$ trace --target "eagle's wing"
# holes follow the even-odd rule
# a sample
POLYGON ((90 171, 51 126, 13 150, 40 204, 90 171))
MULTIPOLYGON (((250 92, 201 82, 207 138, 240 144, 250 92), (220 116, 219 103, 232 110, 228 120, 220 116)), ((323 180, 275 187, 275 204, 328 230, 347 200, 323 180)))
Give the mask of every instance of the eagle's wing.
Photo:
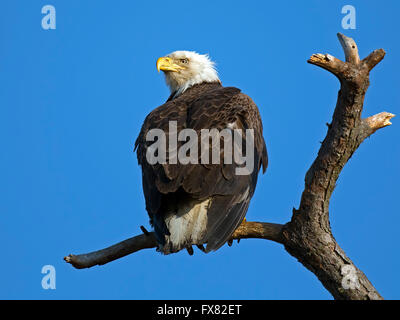
MULTIPOLYGON (((262 125, 257 106, 247 95, 240 93, 239 89, 228 87, 219 87, 191 100, 181 99, 175 99, 154 110, 146 119, 136 143, 138 150, 138 160, 143 170, 143 185, 146 202, 146 208, 155 227, 156 234, 161 232, 165 235, 170 234, 166 225, 157 223, 168 208, 170 199, 182 199, 186 197, 200 201, 210 200, 207 204, 207 225, 203 234, 201 242, 207 244, 206 251, 216 250, 226 242, 244 218, 256 186, 258 173, 261 166, 265 172, 268 162, 266 148, 262 133, 262 125), (238 167, 236 163, 224 164, 222 146, 220 155, 221 159, 220 164, 201 164, 201 149, 199 153, 198 164, 169 164, 171 163, 150 165, 146 160, 147 147, 152 143, 144 140, 149 129, 156 128, 161 129, 167 133, 170 121, 176 121, 178 134, 184 128, 194 129, 200 138, 201 129, 216 129, 220 131, 227 128, 248 129, 254 129, 254 169, 250 175, 238 175, 234 172, 238 167)), ((178 148, 185 143, 178 141, 178 148)), ((158 239, 162 244, 163 240, 158 234, 158 239)))

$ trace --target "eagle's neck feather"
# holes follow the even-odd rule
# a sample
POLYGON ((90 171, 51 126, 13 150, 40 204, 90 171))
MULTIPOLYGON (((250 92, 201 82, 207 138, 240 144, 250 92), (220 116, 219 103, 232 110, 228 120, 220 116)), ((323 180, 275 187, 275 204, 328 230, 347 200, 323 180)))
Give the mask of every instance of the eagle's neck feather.
POLYGON ((182 96, 183 97, 189 94, 195 93, 199 91, 199 89, 202 93, 204 90, 208 90, 213 88, 217 86, 222 86, 222 84, 219 80, 217 81, 209 82, 205 82, 193 85, 185 90, 184 92, 180 92, 180 94, 178 91, 172 92, 167 101, 167 102, 173 100, 182 96))
POLYGON ((170 89, 171 94, 175 92, 175 97, 180 95, 193 86, 198 84, 205 83, 220 82, 217 71, 214 68, 211 62, 209 66, 205 67, 200 71, 196 70, 192 73, 190 77, 183 75, 179 73, 171 72, 165 74, 165 79, 167 84, 170 89))

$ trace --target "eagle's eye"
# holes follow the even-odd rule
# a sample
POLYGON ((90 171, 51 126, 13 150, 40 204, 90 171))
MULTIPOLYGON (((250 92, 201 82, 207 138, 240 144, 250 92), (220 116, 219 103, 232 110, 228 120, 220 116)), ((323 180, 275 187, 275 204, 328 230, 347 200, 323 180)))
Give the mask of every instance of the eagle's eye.
POLYGON ((188 59, 186 58, 182 58, 184 59, 180 59, 180 62, 184 64, 187 64, 188 63, 188 59))

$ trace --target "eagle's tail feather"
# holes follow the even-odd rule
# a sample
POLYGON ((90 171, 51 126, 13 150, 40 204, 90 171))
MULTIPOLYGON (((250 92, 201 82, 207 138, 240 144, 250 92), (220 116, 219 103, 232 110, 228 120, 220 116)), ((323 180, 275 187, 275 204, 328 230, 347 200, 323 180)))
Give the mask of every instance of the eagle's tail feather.
MULTIPOLYGON (((207 253, 218 249, 226 243, 232 235, 236 229, 242 222, 246 214, 249 204, 249 199, 244 199, 243 201, 235 204, 231 209, 226 212, 225 216, 217 221, 214 226, 210 226, 206 237, 207 245, 205 252, 207 253)), ((209 213, 212 214, 212 212, 209 213)))
POLYGON ((186 201, 179 206, 177 212, 172 212, 166 215, 164 222, 169 231, 169 235, 163 234, 163 243, 159 242, 159 251, 165 254, 173 253, 192 246, 193 245, 201 245, 204 243, 203 239, 206 232, 207 224, 207 212, 210 201, 209 199, 203 201, 195 200, 186 201))
POLYGON ((217 196, 203 201, 195 200, 188 201, 178 207, 177 212, 170 212, 160 221, 155 220, 154 226, 158 244, 158 250, 164 254, 174 253, 186 248, 190 254, 192 251, 192 245, 197 245, 200 249, 206 253, 217 250, 229 240, 235 230, 242 222, 246 214, 251 196, 247 191, 240 199, 234 196, 217 196), (205 250, 202 244, 207 244, 205 250))

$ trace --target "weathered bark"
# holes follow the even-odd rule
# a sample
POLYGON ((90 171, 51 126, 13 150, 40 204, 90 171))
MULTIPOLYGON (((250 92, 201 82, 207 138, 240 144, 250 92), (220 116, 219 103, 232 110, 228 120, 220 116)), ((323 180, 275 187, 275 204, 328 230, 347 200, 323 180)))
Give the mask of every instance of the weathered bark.
MULTIPOLYGON (((376 50, 363 60, 359 58, 357 45, 354 40, 343 35, 337 34, 345 54, 345 62, 338 59, 328 54, 313 54, 308 62, 331 72, 339 79, 341 86, 331 124, 328 125, 328 131, 318 153, 317 157, 305 176, 305 187, 303 192, 299 209, 294 209, 291 221, 284 225, 244 221, 234 233, 231 239, 260 238, 270 240, 284 245, 285 249, 308 269, 315 274, 327 290, 332 294, 335 299, 383 299, 361 270, 358 269, 342 250, 333 237, 329 221, 329 201, 340 173, 344 166, 362 142, 377 130, 391 124, 389 120, 395 116, 391 113, 383 112, 365 119, 361 118, 365 94, 369 85, 369 73, 384 57, 385 53, 383 49, 376 50), (349 270, 354 272, 350 282, 346 282, 349 270)), ((153 248, 157 245, 153 234, 142 228, 143 234, 129 239, 108 248, 87 254, 77 255, 70 255, 64 259, 77 268, 86 268, 107 263, 131 253, 147 248, 153 248)))
POLYGON ((322 144, 317 157, 305 177, 305 188, 303 192, 299 209, 294 211, 292 219, 283 230, 285 249, 317 276, 326 289, 337 299, 381 299, 380 295, 361 271, 355 267, 353 263, 338 245, 332 234, 329 222, 329 201, 340 173, 344 166, 364 139, 380 128, 389 125, 392 114, 384 113, 362 120, 361 115, 365 94, 369 85, 369 73, 378 62, 383 59, 385 52, 381 49, 375 51, 365 59, 360 61, 356 44, 353 40, 342 35, 337 34, 345 52, 346 62, 341 61, 329 55, 315 54, 307 62, 321 67, 333 73, 340 81, 341 85, 332 121, 328 128, 327 134, 322 144), (343 272, 349 264, 354 270, 356 275, 354 288, 344 288, 342 284, 343 278, 343 272))

